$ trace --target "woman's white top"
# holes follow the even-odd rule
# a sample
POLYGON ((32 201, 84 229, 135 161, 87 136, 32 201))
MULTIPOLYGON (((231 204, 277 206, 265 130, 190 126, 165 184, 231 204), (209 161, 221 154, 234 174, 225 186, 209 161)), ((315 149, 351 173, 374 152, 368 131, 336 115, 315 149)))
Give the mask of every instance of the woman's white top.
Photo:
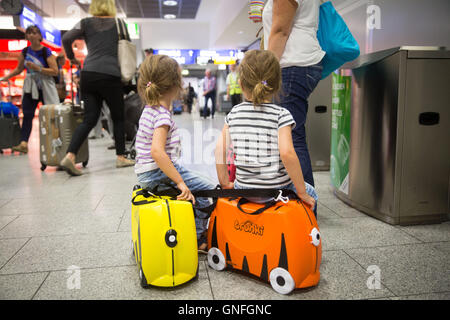
MULTIPOLYGON (((293 20, 293 24, 291 32, 287 41, 285 49, 280 60, 280 64, 282 68, 294 66, 309 66, 319 63, 326 53, 321 48, 317 39, 317 34, 319 19, 319 12, 320 0, 295 0, 298 4, 297 10, 293 20)), ((263 13, 264 41, 264 47, 267 51, 270 33, 272 25, 273 0, 268 0, 265 6, 263 13)))

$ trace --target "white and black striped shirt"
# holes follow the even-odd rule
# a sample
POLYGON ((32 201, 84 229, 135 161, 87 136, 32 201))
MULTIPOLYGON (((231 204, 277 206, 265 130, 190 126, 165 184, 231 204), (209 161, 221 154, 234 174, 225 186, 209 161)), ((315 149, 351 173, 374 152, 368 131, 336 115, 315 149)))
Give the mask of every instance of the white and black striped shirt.
POLYGON ((278 130, 283 127, 291 125, 295 128, 295 122, 292 116, 288 110, 280 106, 273 104, 264 104, 260 106, 255 106, 249 102, 245 102, 234 106, 226 118, 225 121, 228 126, 233 146, 233 150, 236 155, 235 163, 236 167, 236 179, 239 185, 243 187, 254 188, 279 188, 288 185, 291 181, 285 168, 280 158, 278 143, 278 130))

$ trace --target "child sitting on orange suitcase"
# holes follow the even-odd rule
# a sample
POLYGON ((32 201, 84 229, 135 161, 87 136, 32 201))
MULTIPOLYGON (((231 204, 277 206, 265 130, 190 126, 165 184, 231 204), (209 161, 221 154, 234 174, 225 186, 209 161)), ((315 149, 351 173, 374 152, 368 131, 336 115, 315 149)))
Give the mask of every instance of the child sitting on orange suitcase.
POLYGON ((139 121, 139 127, 136 137, 136 148, 137 152, 135 170, 138 180, 142 188, 151 189, 159 185, 170 185, 178 188, 181 192, 177 199, 190 201, 194 202, 195 218, 199 250, 205 250, 207 245, 204 233, 207 229, 207 214, 195 209, 209 206, 209 200, 205 198, 197 198, 197 204, 190 190, 212 189, 216 186, 198 175, 187 170, 179 164, 181 149, 180 135, 171 114, 170 107, 173 100, 177 98, 182 87, 182 79, 180 67, 174 59, 164 55, 153 55, 147 57, 141 65, 138 86, 138 90, 146 105, 139 121))
MULTIPOLYGON (((220 184, 224 188, 247 189, 253 188, 290 189, 294 191, 303 202, 316 212, 316 206, 317 196, 313 187, 304 181, 300 163, 293 145, 291 131, 295 125, 295 121, 287 109, 272 103, 274 97, 279 91, 281 87, 281 69, 277 58, 271 51, 261 50, 252 50, 247 52, 239 67, 240 83, 246 101, 233 107, 226 117, 224 126, 216 147, 216 168, 220 184), (235 153, 236 177, 234 184, 229 181, 226 160, 226 150, 232 141, 235 153)), ((260 202, 257 198, 251 201, 260 202)), ((269 199, 258 199, 264 201, 269 199)))

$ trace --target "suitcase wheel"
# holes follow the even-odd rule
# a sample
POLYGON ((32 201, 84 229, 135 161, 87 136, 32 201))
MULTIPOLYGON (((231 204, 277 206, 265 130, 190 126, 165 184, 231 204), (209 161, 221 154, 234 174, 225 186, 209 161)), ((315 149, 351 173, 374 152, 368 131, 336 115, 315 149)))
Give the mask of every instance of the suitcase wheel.
POLYGON ((319 246, 321 241, 320 234, 320 233, 317 228, 313 228, 310 234, 311 240, 312 240, 311 242, 314 246, 318 247, 319 246))
POLYGON ((134 149, 130 151, 130 158, 134 160, 136 157, 136 149, 135 151, 134 149))
POLYGON ((139 268, 139 272, 140 284, 142 288, 148 288, 149 286, 145 277, 144 272, 143 274, 142 268, 139 268))
POLYGON ((82 163, 83 167, 85 168, 87 166, 88 162, 88 160, 87 160, 83 162, 82 163))
POLYGON ((46 165, 41 162, 41 169, 40 167, 41 171, 44 171, 46 169, 47 165, 46 165))
POLYGON ((269 277, 272 288, 277 292, 281 294, 289 294, 295 287, 295 282, 294 280, 288 271, 282 268, 278 267, 278 268, 273 269, 270 273, 269 277))
POLYGON ((226 266, 226 263, 225 258, 222 253, 218 248, 214 248, 209 249, 208 254, 208 262, 209 266, 215 270, 220 271, 224 270, 226 266))

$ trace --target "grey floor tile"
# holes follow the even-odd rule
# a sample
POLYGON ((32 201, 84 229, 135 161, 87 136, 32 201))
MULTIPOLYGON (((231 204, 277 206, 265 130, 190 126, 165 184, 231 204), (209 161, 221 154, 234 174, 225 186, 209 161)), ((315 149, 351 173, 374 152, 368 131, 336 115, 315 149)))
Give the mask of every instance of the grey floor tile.
POLYGON ((271 300, 286 299, 290 300, 319 299, 364 299, 393 296, 391 292, 382 285, 380 290, 373 290, 368 288, 366 283, 369 275, 362 267, 342 251, 327 251, 323 252, 322 263, 320 268, 321 278, 318 286, 306 289, 298 289, 288 295, 282 295, 274 291, 270 285, 259 280, 240 273, 226 270, 221 272, 208 268, 208 272, 215 300, 216 299, 271 300))
POLYGON ((323 219, 337 219, 342 218, 333 211, 321 203, 319 199, 317 206, 317 212, 318 222, 321 223, 319 222, 323 219))
POLYGON ((125 212, 122 218, 118 231, 130 232, 131 230, 131 209, 129 210, 125 210, 125 212))
POLYGON ((366 217, 367 215, 360 211, 356 209, 349 206, 339 199, 335 197, 328 197, 330 198, 325 198, 319 200, 321 204, 327 207, 339 216, 345 218, 349 218, 366 217))
POLYGON ((12 195, 3 194, 5 195, 0 195, 0 208, 12 200, 13 199, 9 197, 12 195), (3 200, 2 197, 5 197, 3 200))
POLYGON ((422 294, 417 295, 403 296, 397 297, 391 299, 400 300, 450 300, 450 292, 444 292, 440 293, 436 293, 422 294))
MULTIPOLYGON (((2 207, 0 209, 0 215, 36 215, 57 213, 61 211, 66 212, 73 212, 94 211, 103 196, 99 195, 91 195, 83 197, 75 196, 71 194, 61 194, 56 192, 52 194, 49 191, 45 196, 29 199, 17 198, 19 199, 14 199, 2 207)), ((59 189, 63 189, 60 186, 59 189)))
POLYGON ((0 238, 0 270, 5 265, 7 261, 11 259, 19 250, 29 239, 27 238, 23 238, 25 239, 11 239, 1 240, 0 238))
POLYGON ((89 234, 78 235, 42 237, 33 238, 0 270, 0 274, 28 273, 32 272, 64 270, 73 265, 83 268, 89 268, 130 265, 134 262, 130 253, 131 233, 119 233, 89 234))
POLYGON ((12 222, 12 221, 18 217, 19 216, 0 216, 0 230, 1 230, 7 225, 12 222))
POLYGON ((399 226, 399 229, 425 242, 450 241, 450 223, 449 221, 439 224, 426 225, 408 226, 402 227, 404 226, 399 226))
POLYGON ((120 223, 123 214, 123 210, 111 210, 107 211, 103 210, 98 212, 81 212, 59 211, 57 213, 46 215, 23 215, 16 219, 0 231, 0 238, 14 238, 67 235, 74 234, 95 233, 116 232, 120 223))
POLYGON ((181 286, 173 288, 162 288, 152 287, 144 289, 140 285, 137 266, 111 267, 107 268, 85 269, 79 270, 79 282, 74 281, 74 271, 69 271, 51 272, 47 279, 37 293, 34 299, 41 300, 88 300, 166 300, 189 300, 194 299, 199 300, 208 299, 212 299, 212 296, 204 262, 200 262, 198 278, 191 281, 181 286))
POLYGON ((48 274, 49 273, 32 273, 28 274, 2 275, 0 275, 0 300, 28 300, 32 299, 34 295, 37 291, 40 286, 44 281, 48 274))
POLYGON ((323 250, 332 250, 352 248, 364 248, 414 243, 420 243, 420 241, 395 227, 370 217, 365 218, 331 219, 322 219, 319 226, 322 239, 323 250))
POLYGON ((433 243, 433 247, 438 250, 442 252, 442 254, 450 256, 450 242, 435 242, 437 243, 433 243))
POLYGON ((365 268, 371 265, 379 266, 381 274, 381 281, 393 292, 398 296, 402 296, 440 292, 446 292, 450 291, 450 256, 445 254, 434 247, 433 244, 416 244, 412 245, 401 245, 395 246, 374 248, 352 249, 345 250, 349 255, 365 268))

